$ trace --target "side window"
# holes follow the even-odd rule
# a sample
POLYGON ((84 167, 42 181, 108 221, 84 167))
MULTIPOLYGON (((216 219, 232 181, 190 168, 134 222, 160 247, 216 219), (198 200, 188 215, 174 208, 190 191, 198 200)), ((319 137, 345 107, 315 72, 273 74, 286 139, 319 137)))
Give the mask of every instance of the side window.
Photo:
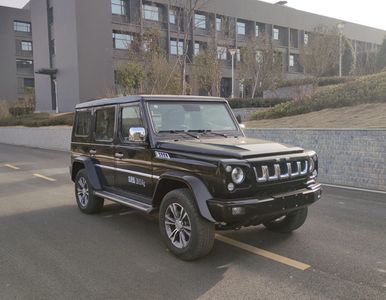
POLYGON ((136 106, 131 106, 122 108, 121 111, 121 132, 123 139, 124 142, 129 142, 129 132, 130 128, 137 127, 144 127, 144 125, 140 108, 138 105, 134 105, 136 106))
POLYGON ((105 109, 101 109, 96 111, 96 120, 95 139, 101 141, 109 141, 113 140, 114 136, 115 111, 115 108, 107 108, 105 109))
POLYGON ((75 136, 78 137, 85 137, 89 136, 91 119, 91 112, 89 111, 79 111, 76 113, 75 132, 75 136))

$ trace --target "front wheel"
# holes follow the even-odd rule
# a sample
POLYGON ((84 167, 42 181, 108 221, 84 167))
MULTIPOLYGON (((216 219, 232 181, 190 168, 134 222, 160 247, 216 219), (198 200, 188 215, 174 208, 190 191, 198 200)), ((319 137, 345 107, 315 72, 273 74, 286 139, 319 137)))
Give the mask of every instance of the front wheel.
POLYGON ((269 230, 274 232, 289 233, 299 228, 304 224, 307 217, 308 212, 308 208, 306 207, 299 210, 290 213, 277 219, 267 222, 263 223, 264 226, 269 230))
POLYGON ((103 209, 104 199, 94 195, 94 191, 90 183, 86 170, 82 168, 78 173, 75 179, 75 194, 77 203, 79 208, 83 213, 88 214, 94 214, 98 213, 103 209))
POLYGON ((163 239, 171 252, 178 257, 186 261, 194 260, 207 255, 212 250, 214 243, 214 224, 202 218, 196 206, 194 198, 189 189, 178 189, 170 192, 163 198, 160 208, 159 215, 159 222, 160 232, 163 239))

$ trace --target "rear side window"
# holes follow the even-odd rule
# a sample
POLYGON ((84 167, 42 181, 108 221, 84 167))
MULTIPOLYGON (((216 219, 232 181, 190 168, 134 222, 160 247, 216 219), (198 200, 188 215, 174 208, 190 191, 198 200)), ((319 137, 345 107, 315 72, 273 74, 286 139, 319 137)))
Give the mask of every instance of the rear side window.
POLYGON ((101 141, 112 141, 114 137, 115 112, 115 108, 105 108, 107 109, 103 109, 97 110, 96 115, 96 120, 95 139, 101 141))
POLYGON ((79 111, 76 113, 75 132, 75 136, 80 137, 85 137, 89 136, 90 130, 91 116, 91 112, 89 111, 79 111))

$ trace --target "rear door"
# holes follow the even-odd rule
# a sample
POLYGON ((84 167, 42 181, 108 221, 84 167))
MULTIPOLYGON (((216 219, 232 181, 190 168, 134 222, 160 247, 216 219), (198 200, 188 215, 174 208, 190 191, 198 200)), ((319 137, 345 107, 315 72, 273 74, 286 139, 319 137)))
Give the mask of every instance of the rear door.
POLYGON ((98 108, 94 110, 95 122, 93 137, 94 141, 90 150, 89 151, 90 155, 94 158, 95 163, 98 174, 104 189, 108 191, 114 190, 114 180, 115 156, 114 158, 115 150, 115 145, 114 145, 116 134, 116 106, 110 106, 106 107, 98 108))
POLYGON ((144 121, 142 109, 139 103, 134 104, 119 106, 118 139, 118 143, 115 149, 116 165, 115 185, 121 195, 151 204, 151 200, 154 189, 154 179, 152 173, 151 153, 149 143, 147 142, 130 142, 129 135, 130 128, 141 127, 146 127, 144 121))

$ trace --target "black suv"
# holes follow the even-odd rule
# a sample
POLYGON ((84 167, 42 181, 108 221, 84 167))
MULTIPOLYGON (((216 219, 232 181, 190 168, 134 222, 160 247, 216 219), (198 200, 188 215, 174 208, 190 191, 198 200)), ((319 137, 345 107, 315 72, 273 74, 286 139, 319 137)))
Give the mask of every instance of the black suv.
POLYGON ((177 96, 132 96, 109 99, 97 100, 77 105, 71 145, 71 175, 75 185, 76 201, 81 211, 87 214, 100 213, 105 198, 146 213, 158 213, 160 233, 172 253, 184 260, 192 260, 208 254, 213 247, 215 230, 234 229, 262 224, 270 230, 280 232, 290 232, 298 228, 305 222, 307 215, 307 206, 321 198, 321 185, 316 182, 318 171, 317 153, 299 148, 261 140, 246 138, 226 100, 220 98, 177 96))

